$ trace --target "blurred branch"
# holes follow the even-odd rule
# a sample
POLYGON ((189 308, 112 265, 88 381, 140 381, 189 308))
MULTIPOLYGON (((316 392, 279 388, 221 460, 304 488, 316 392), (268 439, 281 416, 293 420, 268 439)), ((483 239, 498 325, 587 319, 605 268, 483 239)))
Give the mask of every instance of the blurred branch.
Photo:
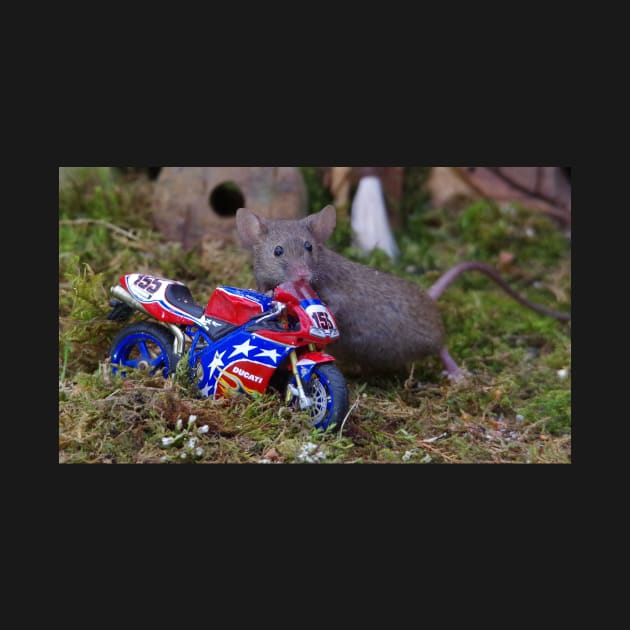
POLYGON ((138 237, 132 233, 104 220, 84 218, 83 219, 65 220, 60 220, 60 224, 70 225, 85 224, 97 224, 102 225, 115 232, 129 239, 134 240, 138 240, 138 237))

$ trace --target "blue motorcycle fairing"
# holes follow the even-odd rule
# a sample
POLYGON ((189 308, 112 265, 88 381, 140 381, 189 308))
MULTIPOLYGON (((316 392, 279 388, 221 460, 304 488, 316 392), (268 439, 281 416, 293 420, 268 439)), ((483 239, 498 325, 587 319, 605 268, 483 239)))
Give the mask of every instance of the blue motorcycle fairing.
MULTIPOLYGON (((203 395, 215 398, 217 385, 222 376, 227 373, 234 382, 238 380, 234 374, 237 370, 255 390, 264 390, 272 374, 295 346, 282 344, 247 331, 242 327, 213 343, 203 331, 198 331, 191 345, 189 363, 191 368, 201 368, 202 373, 196 385, 203 395), (201 339, 206 341, 206 345, 198 351, 197 348, 201 339), (260 375, 254 375, 255 365, 261 366, 260 375), (238 363, 245 364, 248 369, 236 369, 238 363)), ((253 393, 249 390, 243 393, 253 393)))

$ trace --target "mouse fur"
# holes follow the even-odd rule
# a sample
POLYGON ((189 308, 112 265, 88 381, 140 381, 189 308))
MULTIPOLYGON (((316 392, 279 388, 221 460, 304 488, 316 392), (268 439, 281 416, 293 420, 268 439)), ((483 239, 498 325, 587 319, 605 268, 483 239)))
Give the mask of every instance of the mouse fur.
POLYGON ((447 351, 445 330, 437 299, 462 272, 476 270, 485 273, 512 296, 526 306, 560 319, 568 319, 569 315, 534 304, 512 290, 494 269, 485 264, 472 261, 463 263, 446 272, 426 292, 411 281, 351 260, 333 251, 324 245, 336 227, 336 211, 333 205, 328 205, 318 212, 301 219, 270 219, 258 216, 246 208, 240 208, 236 215, 237 232, 242 243, 252 254, 254 275, 259 291, 271 291, 281 282, 303 279, 309 282, 334 315, 340 330, 340 339, 331 346, 331 353, 345 366, 360 372, 388 372, 406 369, 417 360, 434 355, 440 356, 450 379, 459 380, 466 376, 447 351))

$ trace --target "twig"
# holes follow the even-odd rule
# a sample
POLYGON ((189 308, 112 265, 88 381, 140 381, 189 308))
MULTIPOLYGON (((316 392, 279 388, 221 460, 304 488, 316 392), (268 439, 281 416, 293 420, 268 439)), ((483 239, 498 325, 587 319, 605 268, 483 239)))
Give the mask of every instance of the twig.
POLYGON ((566 206, 558 202, 558 200, 547 195, 539 191, 539 171, 537 171, 537 178, 536 189, 532 191, 515 180, 508 175, 501 171, 499 167, 485 167, 491 172, 510 186, 520 192, 530 197, 534 197, 546 202, 553 206, 559 206, 564 209, 566 206))
POLYGON ((135 240, 139 240, 137 236, 109 222, 102 220, 97 219, 81 218, 83 219, 67 220, 60 220, 59 223, 67 225, 88 224, 90 223, 102 225, 130 239, 135 240))
POLYGON ((345 416, 343 421, 342 422, 339 432, 339 436, 341 436, 343 429, 344 426, 346 421, 350 415, 358 406, 360 398, 358 395, 355 401, 349 409, 345 416))
POLYGON ((120 237, 113 233, 112 237, 116 242, 120 243, 126 247, 138 250, 145 251, 150 251, 150 246, 145 243, 140 242, 134 243, 129 241, 125 238, 120 237))
POLYGON ((549 420, 549 417, 544 417, 530 423, 520 431, 520 435, 519 439, 521 440, 531 432, 535 428, 539 428, 540 425, 542 425, 549 420))
MULTIPOLYGON (((571 222, 571 214, 567 206, 558 204, 558 202, 539 192, 531 191, 514 181, 502 172, 496 167, 487 167, 485 168, 514 189, 526 195, 527 197, 537 199, 544 202, 550 206, 538 207, 542 212, 560 219, 569 225, 571 222)), ((469 186, 481 197, 485 199, 489 198, 488 193, 481 188, 473 179, 468 177, 462 170, 462 167, 454 167, 453 172, 463 181, 469 186)))
POLYGON ((429 443, 419 440, 418 443, 421 447, 421 448, 429 450, 436 453, 446 460, 452 463, 460 463, 458 460, 444 453, 438 448, 429 443))

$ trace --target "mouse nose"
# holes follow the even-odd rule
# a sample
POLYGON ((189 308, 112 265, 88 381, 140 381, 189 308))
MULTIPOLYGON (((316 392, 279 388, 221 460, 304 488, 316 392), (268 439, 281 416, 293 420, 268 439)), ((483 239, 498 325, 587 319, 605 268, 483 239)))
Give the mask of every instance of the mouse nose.
POLYGON ((310 269, 304 264, 299 263, 294 265, 290 268, 290 275, 293 281, 304 280, 308 282, 312 279, 312 273, 310 269))

